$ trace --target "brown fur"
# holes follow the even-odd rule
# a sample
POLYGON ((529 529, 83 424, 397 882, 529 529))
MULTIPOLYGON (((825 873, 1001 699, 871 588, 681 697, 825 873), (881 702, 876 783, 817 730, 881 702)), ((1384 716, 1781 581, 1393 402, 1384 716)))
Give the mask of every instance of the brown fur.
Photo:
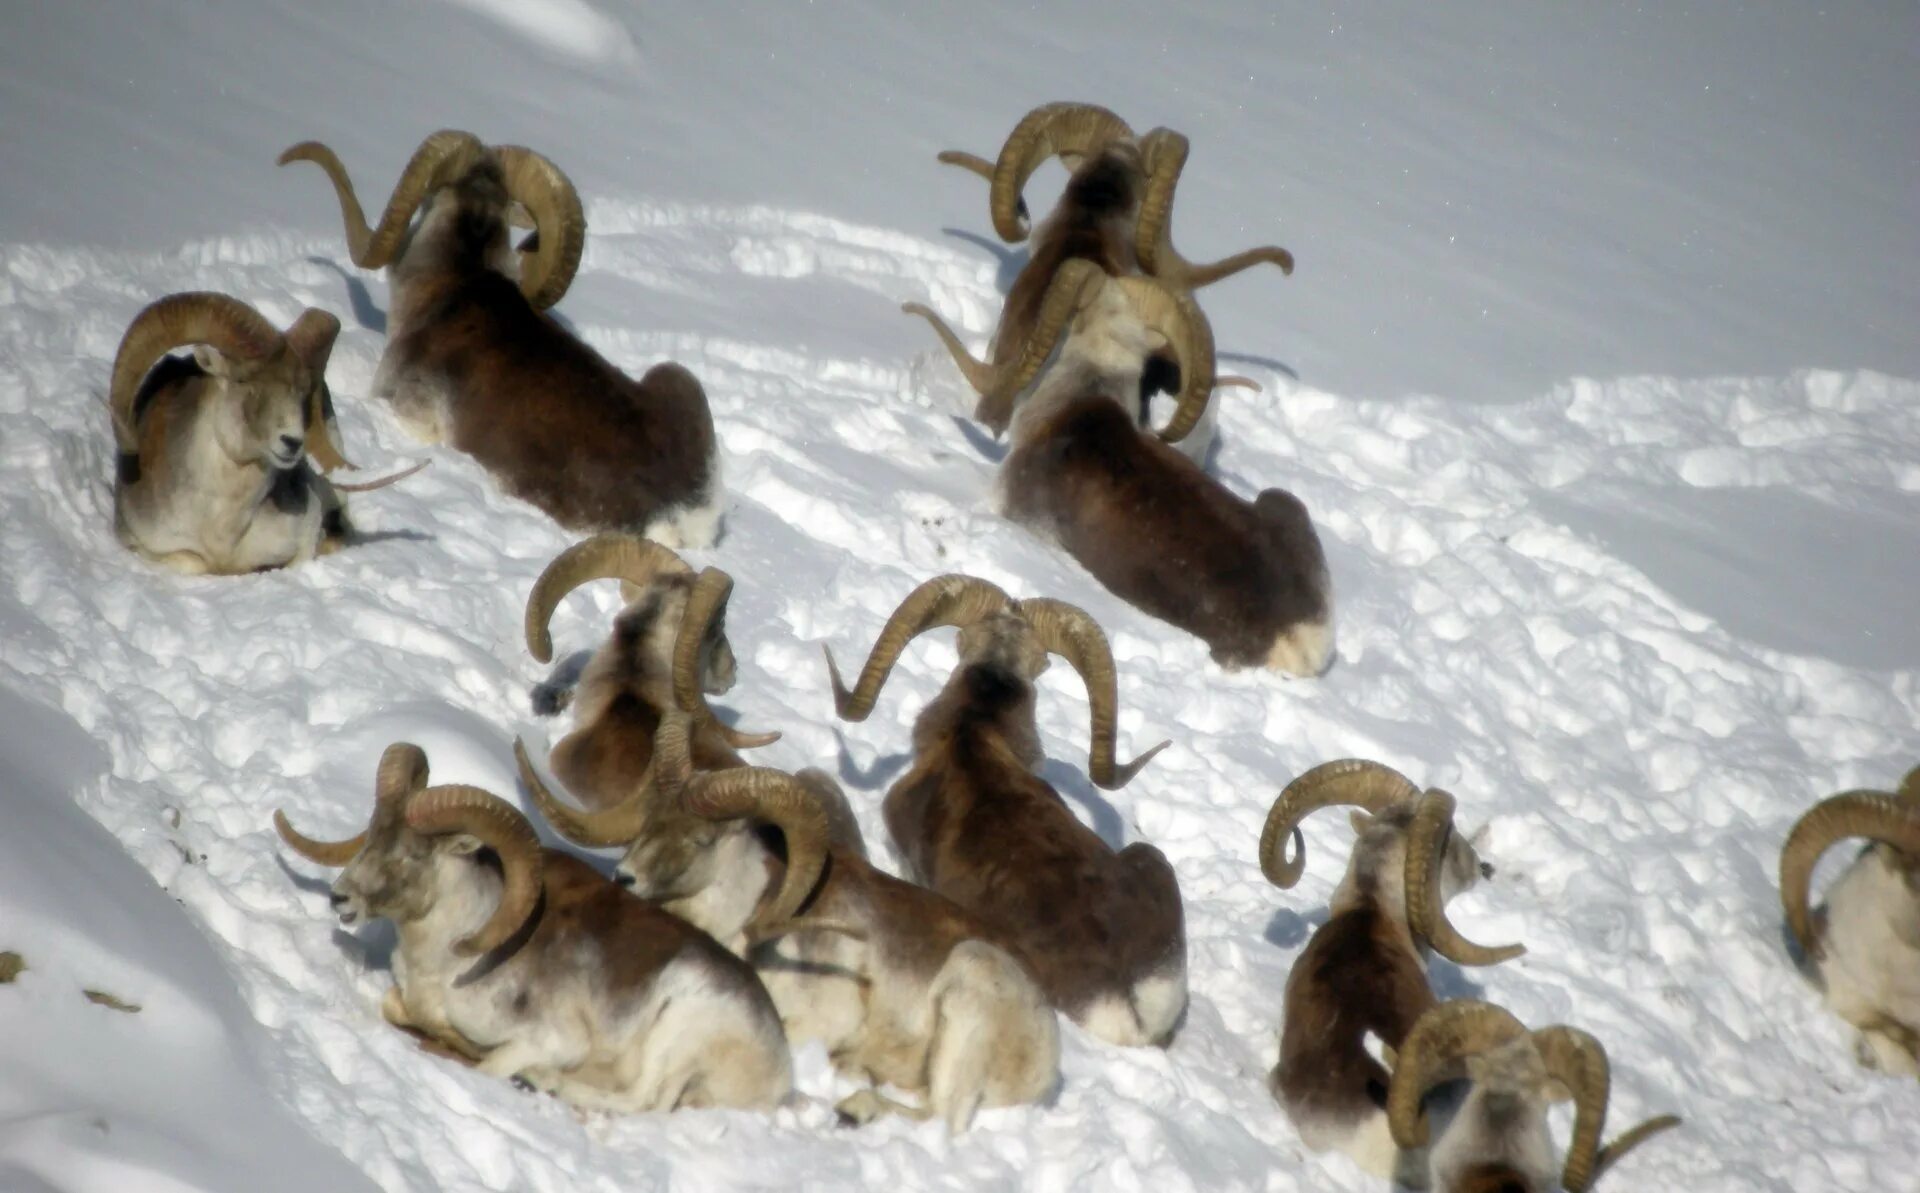
POLYGON ((1157 849, 1140 842, 1114 854, 1098 836, 1079 822, 1054 790, 1029 769, 1039 760, 1031 684, 992 662, 964 665, 915 724, 916 765, 887 794, 883 812, 892 838, 913 874, 933 890, 998 928, 1032 966, 1051 1003, 1074 1017, 1102 996, 1125 998, 1137 982, 1185 966, 1183 913, 1174 872, 1157 849))
POLYGON ((445 237, 430 247, 436 268, 407 276, 404 308, 396 302, 396 333, 384 367, 396 384, 446 389, 449 439, 493 473, 508 491, 537 505, 568 529, 644 531, 661 512, 709 500, 715 487, 715 431, 704 391, 692 374, 675 363, 658 364, 636 382, 527 301, 515 282, 488 265, 490 246, 505 233, 506 193, 497 163, 487 160, 432 200, 462 205, 445 237))
POLYGON ((1385 1108, 1389 1073, 1365 1050, 1365 1036, 1370 1032, 1397 1050, 1422 1013, 1436 1003, 1404 927, 1381 912, 1369 899, 1357 906, 1336 915, 1316 932, 1289 974, 1279 1060, 1271 1076, 1272 1090, 1295 1120, 1354 1121, 1385 1108))
POLYGON ((1175 449, 1138 430, 1119 403, 1091 391, 1020 434, 1002 469, 1008 515, 1053 537, 1108 589, 1138 608, 1206 640, 1217 663, 1232 667, 1265 665, 1278 639, 1295 625, 1324 621, 1329 615, 1325 556, 1303 504, 1283 490, 1265 490, 1251 503, 1236 496, 1175 449))

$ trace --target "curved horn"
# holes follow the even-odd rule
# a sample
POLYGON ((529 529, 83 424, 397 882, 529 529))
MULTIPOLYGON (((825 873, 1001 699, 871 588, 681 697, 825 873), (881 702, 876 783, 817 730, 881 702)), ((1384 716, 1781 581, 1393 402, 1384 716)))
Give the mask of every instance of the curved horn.
POLYGON ((336 154, 324 144, 312 141, 296 144, 279 155, 279 166, 296 161, 312 161, 325 171, 333 185, 341 205, 351 259, 361 268, 378 268, 390 262, 414 214, 428 194, 471 166, 476 157, 485 153, 485 146, 471 134, 455 130, 442 130, 429 135, 419 146, 403 171, 376 228, 369 230, 349 179, 336 154))
POLYGON ((544 310, 555 304, 565 294, 578 270, 586 238, 586 222, 581 201, 571 181, 547 157, 521 146, 498 146, 494 150, 502 166, 509 195, 524 206, 534 219, 538 246, 523 262, 519 287, 536 310, 544 310))
POLYGON ((340 841, 327 841, 309 837, 294 829, 283 810, 275 810, 273 817, 275 829, 286 844, 307 859, 321 865, 332 867, 346 866, 364 847, 369 834, 366 829, 354 836, 340 841))
POLYGON ((1032 598, 1017 602, 1017 610, 1032 626, 1045 650, 1066 659, 1083 680, 1089 698, 1091 726, 1088 772, 1094 783, 1107 791, 1125 786, 1155 755, 1172 743, 1164 740, 1124 766, 1116 768, 1117 677, 1110 646, 1104 632, 1089 614, 1074 605, 1049 598, 1032 598))
POLYGON ((541 663, 551 662, 554 647, 550 635, 550 620, 560 601, 576 588, 594 580, 618 577, 623 583, 623 594, 629 600, 659 573, 688 573, 692 569, 670 549, 630 533, 609 532, 598 534, 566 549, 547 565, 531 590, 523 621, 524 636, 530 653, 541 663))
POLYGON ((1147 276, 1114 279, 1148 328, 1165 339, 1177 358, 1181 372, 1182 386, 1173 418, 1157 433, 1164 442, 1177 443, 1191 433, 1203 415, 1217 385, 1214 343, 1210 325, 1192 296, 1147 276))
POLYGON ((1575 1125, 1561 1181, 1568 1193, 1585 1193, 1592 1181, 1608 1106, 1610 1089, 1610 1065, 1604 1049, 1588 1032, 1559 1024, 1533 1033, 1533 1040, 1544 1061, 1547 1073, 1570 1091, 1575 1103, 1575 1125))
POLYGON ((655 788, 653 768, 649 768, 634 791, 612 806, 591 810, 574 806, 558 799, 539 777, 522 742, 516 738, 514 752, 521 780, 544 818, 560 835, 577 844, 590 847, 624 846, 638 839, 645 831, 647 806, 655 788))
POLYGON ((957 166, 977 175, 991 182, 994 176, 995 163, 974 154, 957 150, 949 150, 938 153, 937 158, 941 163, 957 166))
POLYGON ((1300 775, 1287 785, 1270 809, 1262 831, 1259 847, 1260 867, 1270 883, 1287 890, 1296 885, 1304 870, 1304 840, 1297 826, 1312 812, 1329 806, 1354 805, 1376 814, 1419 795, 1419 788, 1400 773, 1380 763, 1358 759, 1344 759, 1321 764, 1300 775), (1295 856, 1288 860, 1282 850, 1290 835, 1295 856))
POLYGON ((1295 264, 1291 253, 1277 246, 1261 246, 1209 264, 1196 265, 1182 258, 1170 241, 1170 213, 1175 190, 1191 146, 1183 134, 1159 127, 1141 137, 1142 159, 1148 180, 1135 233, 1135 255, 1144 271, 1188 292, 1263 262, 1276 265, 1289 276, 1295 264))
POLYGON ((1112 111, 1092 104, 1057 102, 1034 108, 1016 126, 1001 149, 993 170, 990 209, 996 232, 1009 243, 1025 240, 1030 223, 1022 209, 1022 189, 1033 172, 1049 157, 1068 154, 1087 155, 1111 140, 1133 136, 1131 128, 1112 111))
MULTIPOLYGON (((1682 1125, 1683 1119, 1678 1115, 1667 1114, 1650 1118, 1625 1132, 1601 1149, 1593 1165, 1588 1187, 1599 1180, 1610 1168, 1627 1154, 1652 1137, 1665 1131, 1682 1125)), ((1562 1181, 1569 1192, 1575 1188, 1570 1182, 1562 1181)))
POLYGON ((944 574, 924 582, 907 595, 893 613, 876 640, 853 691, 847 690, 829 648, 825 650, 838 716, 843 720, 862 721, 869 715, 890 672, 907 644, 921 633, 938 626, 964 627, 1009 607, 1012 601, 1004 591, 987 581, 959 574, 944 574))
POLYGON ((1389 1088, 1387 1100, 1388 1121, 1393 1141, 1404 1150, 1427 1146, 1430 1134, 1421 1103, 1428 1089, 1446 1078, 1457 1060, 1529 1035, 1524 1025, 1507 1010, 1481 1000, 1461 999, 1431 1007, 1419 1018, 1401 1045, 1389 1088))
POLYGON ((281 332, 250 306, 224 294, 212 292, 184 292, 161 298, 141 310, 128 326, 117 351, 110 386, 109 401, 117 449, 123 455, 138 454, 138 436, 133 405, 144 377, 158 358, 177 347, 202 342, 235 359, 263 359, 281 350, 285 342, 281 332))
POLYGON ((931 308, 919 302, 909 302, 901 306, 902 313, 919 316, 927 321, 943 344, 968 383, 978 393, 985 393, 995 388, 995 381, 998 374, 993 365, 974 357, 953 329, 931 308))
POLYGON ((476 956, 491 952, 515 936, 536 908, 542 888, 543 855, 537 836, 527 819, 507 802, 479 788, 460 784, 429 788, 412 797, 406 811, 407 826, 425 835, 468 833, 496 851, 503 867, 503 889, 493 913, 480 929, 454 944, 454 951, 461 956, 476 956))
POLYGON ((1901 798, 1911 801, 1920 802, 1920 766, 1915 766, 1904 778, 1898 790, 1901 798))
POLYGON ((780 732, 752 733, 741 731, 720 722, 707 702, 700 672, 700 651, 712 624, 722 613, 733 587, 733 579, 719 568, 707 567, 697 578, 687 599, 674 648, 672 681, 675 702, 682 711, 702 717, 732 747, 738 749, 763 747, 780 739, 780 732))
POLYGON ((1416 939, 1423 939, 1437 952, 1459 965, 1490 966, 1524 954, 1526 946, 1517 944, 1497 947, 1480 946, 1463 938, 1446 917, 1441 871, 1445 863, 1446 844, 1453 831, 1454 798, 1437 789, 1420 798, 1407 838, 1404 881, 1407 921, 1416 939))
POLYGON ((1807 812, 1793 827, 1783 847, 1780 865, 1780 894, 1789 929, 1804 953, 1816 961, 1824 955, 1824 948, 1814 933, 1809 905, 1811 879, 1816 863, 1829 847, 1844 838, 1861 837, 1884 842, 1915 857, 1920 857, 1920 803, 1872 791, 1851 791, 1826 799, 1807 812))
POLYGON ((688 784, 681 799, 687 811, 706 820, 731 820, 750 816, 777 825, 785 837, 787 856, 785 873, 777 894, 757 911, 748 928, 749 933, 759 932, 792 919, 811 894, 826 865, 829 836, 828 816, 815 796, 788 774, 767 768, 749 767, 697 774, 688 784))

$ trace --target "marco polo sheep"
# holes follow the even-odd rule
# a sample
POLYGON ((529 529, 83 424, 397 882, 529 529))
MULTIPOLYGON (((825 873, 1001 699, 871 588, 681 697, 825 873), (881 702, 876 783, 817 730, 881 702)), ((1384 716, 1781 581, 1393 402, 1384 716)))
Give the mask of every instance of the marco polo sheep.
POLYGON ((1270 810, 1259 843, 1261 870, 1273 885, 1290 890, 1305 872, 1304 842, 1297 826, 1316 809, 1349 804, 1357 838, 1345 875, 1329 901, 1330 918, 1311 937, 1287 979, 1279 1057, 1270 1079, 1270 1087, 1310 1149, 1341 1150, 1374 1174, 1412 1181, 1422 1169, 1418 1158, 1397 1155, 1386 1116, 1388 1073, 1365 1048, 1368 1034, 1397 1050, 1420 1017, 1436 1004, 1425 970, 1428 948, 1461 965, 1491 965, 1522 954, 1523 945, 1486 948, 1465 940, 1446 918, 1445 902, 1493 872, 1453 827, 1454 799, 1443 791, 1422 792, 1405 777, 1378 763, 1347 759, 1316 766, 1290 783, 1270 810))
POLYGON ((551 662, 554 649, 549 624, 560 602, 575 589, 600 579, 619 579, 626 605, 572 689, 552 698, 557 706, 570 703, 575 727, 554 746, 549 761, 555 775, 590 810, 625 800, 647 768, 661 716, 673 707, 698 714, 694 753, 702 770, 743 765, 735 750, 772 744, 779 733, 748 734, 723 725, 714 718, 705 696, 726 693, 736 682, 737 663, 725 629, 725 611, 733 580, 712 567, 698 574, 669 549, 631 534, 605 533, 569 547, 549 564, 530 590, 523 628, 529 652, 541 662, 551 662))
POLYGON ((1612 1165, 1645 1140, 1680 1123, 1676 1116, 1662 1116, 1643 1122, 1603 1148, 1601 1144, 1610 1095, 1610 1064, 1605 1050, 1591 1034, 1562 1024, 1531 1032, 1505 1009, 1477 1000, 1458 1000, 1429 1008, 1407 1034, 1388 1092, 1388 1113, 1394 1138, 1408 1155, 1427 1155, 1426 1171, 1410 1184, 1440 1193, 1586 1193, 1612 1165), (1463 1075, 1472 1084, 1434 1142, 1421 1101, 1435 1085, 1463 1075), (1549 1104, 1570 1096, 1575 1104, 1575 1124, 1564 1166, 1557 1164, 1547 1117, 1549 1104))
MULTIPOLYGON (((1010 134, 995 163, 956 150, 942 153, 939 160, 977 172, 991 182, 990 208, 997 232, 1007 241, 1025 240, 1029 227, 1022 190, 1034 171, 1051 157, 1060 156, 1071 174, 1061 200, 1035 233, 1029 258, 1010 288, 985 361, 975 360, 949 326, 924 304, 908 303, 903 309, 928 321, 971 386, 982 396, 974 414, 998 435, 1006 430, 1015 402, 1052 345, 1041 345, 1038 360, 1024 356, 1043 298, 1061 266, 1069 260, 1088 260, 1113 277, 1149 272, 1189 291, 1266 260, 1291 273, 1292 256, 1270 245, 1204 267, 1187 263, 1172 247, 1168 236, 1173 190, 1186 157, 1186 138, 1163 128, 1139 137, 1111 110, 1088 104, 1052 103, 1031 110, 1010 134)), ((1149 425, 1152 395, 1166 385, 1163 367, 1143 371, 1134 407, 1140 425, 1149 425)), ((1191 435, 1202 423, 1197 419, 1163 434, 1197 460, 1203 459, 1212 434, 1191 435)), ((1243 378, 1220 378, 1215 384, 1257 387, 1243 378)))
POLYGON ((331 440, 332 406, 323 376, 340 324, 333 315, 309 308, 283 333, 248 305, 223 294, 191 291, 162 298, 139 312, 124 334, 113 367, 109 403, 118 458, 115 486, 115 530, 123 545, 162 567, 189 574, 238 574, 303 562, 340 546, 347 531, 340 492, 380 488, 400 476, 365 485, 332 485, 315 468, 344 464, 331 440), (167 356, 183 345, 195 347, 191 357, 167 356))
POLYGON ((913 733, 913 765, 884 798, 884 819, 910 876, 996 928, 1030 962, 1050 1003, 1098 1037, 1122 1045, 1161 1044, 1169 1039, 1187 1003, 1184 919, 1177 879, 1162 852, 1139 841, 1116 852, 1077 819, 1057 792, 1035 773, 1043 759, 1036 718, 1035 679, 1058 653, 1086 683, 1091 711, 1090 778, 1107 790, 1123 786, 1165 743, 1125 766, 1115 764, 1117 687, 1111 651, 1098 625, 1079 608, 1042 597, 1014 602, 1002 589, 977 578, 946 574, 920 585, 898 607, 879 636, 853 690, 846 689, 829 651, 827 658, 839 717, 856 722, 868 717, 895 662, 913 637, 939 626, 957 626, 959 661, 941 694, 917 716, 913 733))
POLYGON ((326 171, 341 204, 352 260, 363 268, 387 267, 392 296, 387 345, 373 388, 422 439, 447 442, 478 460, 511 494, 532 502, 569 529, 628 531, 676 547, 707 547, 716 537, 720 516, 717 444, 706 396, 695 376, 676 363, 659 364, 634 382, 544 312, 568 287, 580 260, 586 229, 579 198, 567 178, 544 157, 520 147, 488 147, 466 132, 444 131, 428 136, 405 169, 377 226, 369 230, 343 165, 327 146, 307 141, 284 151, 279 162, 311 161, 326 171), (510 222, 524 211, 537 230, 518 252, 510 243, 510 222))
POLYGON ((770 1108, 785 1099, 791 1084, 790 1058, 777 1012, 753 970, 696 928, 638 899, 571 854, 542 848, 526 819, 508 803, 475 787, 428 787, 427 759, 417 747, 400 742, 388 748, 379 764, 374 811, 365 831, 333 843, 305 837, 277 812, 275 828, 290 847, 319 865, 343 867, 330 898, 344 925, 375 917, 392 919, 399 935, 392 962, 395 983, 381 1005, 386 1020, 474 1060, 480 1071, 546 1091, 580 1108, 637 1112, 692 1107, 770 1108))
MULTIPOLYGON (((689 742, 691 719, 676 709, 665 716, 654 751, 653 790, 636 787, 631 799, 656 804, 651 816, 634 816, 618 880, 742 953, 755 967, 777 1005, 791 1041, 820 1040, 842 1072, 919 1094, 922 1105, 902 1105, 871 1087, 841 1101, 842 1116, 861 1123, 888 1112, 941 1120, 955 1133, 967 1128, 977 1109, 1031 1102, 1047 1095, 1057 1079, 1058 1039, 1054 1013, 1025 962, 994 930, 939 895, 887 875, 868 864, 856 824, 837 785, 818 770, 794 776, 760 768, 696 772, 689 742), (676 803, 679 816, 663 816, 659 803, 676 803)), ((522 779, 543 808, 558 806, 521 752, 522 779)), ((611 828, 617 811, 564 815, 558 824, 611 828)), ((587 834, 583 844, 604 845, 620 832, 587 834)))
POLYGON ((1848 792, 1820 802, 1795 824, 1782 850, 1779 885, 1787 926, 1820 980, 1828 1008, 1859 1031, 1857 1055, 1861 1065, 1906 1077, 1920 1076, 1920 768, 1912 770, 1896 796, 1869 791, 1848 792), (1816 863, 1831 847, 1850 837, 1868 842, 1829 889, 1823 907, 1810 907, 1811 880, 1816 863))
POLYGON ((1000 468, 1000 506, 1009 517, 1053 539, 1110 590, 1134 606, 1201 638, 1222 667, 1262 666, 1302 677, 1325 670, 1334 649, 1331 593, 1324 552, 1303 503, 1285 491, 1270 488, 1248 502, 1132 420, 1128 409, 1147 358, 1164 347, 1180 361, 1183 385, 1171 430, 1196 422, 1211 393, 1211 331, 1192 299, 1147 278, 1110 279, 1086 261, 1064 264, 1049 291, 1033 333, 1036 343, 1025 355, 1043 357, 1058 343, 1058 356, 1014 416, 1011 449, 1000 468))

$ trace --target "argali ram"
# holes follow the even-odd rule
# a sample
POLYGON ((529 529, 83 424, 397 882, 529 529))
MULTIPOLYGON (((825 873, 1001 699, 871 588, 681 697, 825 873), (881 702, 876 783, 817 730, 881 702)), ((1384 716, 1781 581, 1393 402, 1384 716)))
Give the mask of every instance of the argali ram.
POLYGON ((339 199, 352 260, 364 269, 387 267, 391 294, 387 346, 372 387, 423 440, 448 442, 477 459, 511 494, 530 501, 568 529, 629 531, 673 547, 707 547, 718 535, 721 497, 715 432, 705 393, 693 375, 677 363, 658 364, 635 382, 545 312, 568 288, 582 256, 587 228, 580 200, 566 176, 545 157, 519 146, 489 147, 467 132, 444 130, 428 136, 408 163, 377 226, 369 229, 344 167, 329 147, 306 141, 284 151, 279 162, 311 161, 326 171, 339 199), (518 251, 510 242, 511 222, 530 218, 536 230, 518 251))
POLYGON ((846 689, 829 650, 827 659, 839 716, 856 722, 868 717, 893 666, 913 637, 939 626, 957 626, 959 661, 943 690, 914 721, 912 768, 888 791, 884 819, 909 875, 996 928, 1030 962, 1051 1003, 1093 1034, 1122 1045, 1164 1044, 1187 1007, 1184 911, 1174 871, 1157 847, 1138 841, 1116 852, 1074 816, 1057 791, 1035 773, 1043 759, 1037 723, 1035 679, 1058 653, 1084 678, 1092 713, 1088 776, 1105 789, 1122 787, 1166 742, 1124 767, 1115 763, 1117 686, 1110 648, 1099 626, 1079 608, 1042 597, 1016 602, 994 584, 969 576, 943 575, 923 583, 905 598, 882 629, 853 690, 846 689))

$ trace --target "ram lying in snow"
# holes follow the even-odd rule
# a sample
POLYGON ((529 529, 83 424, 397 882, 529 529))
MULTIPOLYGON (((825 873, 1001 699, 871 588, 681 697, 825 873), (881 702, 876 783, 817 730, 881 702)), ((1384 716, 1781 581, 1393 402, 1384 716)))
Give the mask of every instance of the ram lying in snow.
POLYGON ((582 255, 586 229, 580 201, 566 177, 547 159, 522 147, 487 147, 467 132, 443 131, 428 137, 408 164, 376 228, 369 229, 342 164, 327 146, 307 141, 284 151, 279 162, 310 161, 323 167, 335 187, 345 221, 352 260, 363 268, 388 267, 391 292, 388 341, 373 387, 424 440, 445 441, 476 458, 513 494, 532 502, 569 529, 630 531, 672 546, 706 547, 717 537, 720 495, 716 437, 704 390, 679 364, 659 364, 634 382, 544 312, 568 287, 582 255), (518 253, 510 242, 510 222, 524 211, 536 228, 518 253))
POLYGON ((542 848, 526 819, 512 805, 475 787, 428 787, 427 758, 417 747, 402 742, 389 747, 379 765, 374 812, 365 831, 333 843, 306 838, 278 812, 274 824, 287 844, 316 864, 345 867, 332 886, 331 900, 344 924, 375 917, 393 919, 399 936, 392 961, 395 981, 381 1007, 388 1021, 472 1058, 485 1073, 522 1082, 582 1108, 637 1112, 692 1107, 770 1108, 787 1097, 791 1083, 790 1057, 776 1010, 753 970, 687 922, 646 904, 570 854, 542 848))
POLYGON ((626 605, 615 618, 609 634, 571 688, 545 688, 546 711, 570 705, 575 727, 551 751, 550 766, 569 792, 590 810, 625 801, 648 772, 653 741, 663 714, 674 708, 697 715, 693 754, 702 770, 743 765, 736 749, 770 745, 780 734, 746 734, 719 723, 706 701, 707 694, 724 694, 736 683, 737 663, 725 629, 725 612, 733 581, 713 567, 697 573, 669 549, 634 535, 606 533, 571 546, 548 565, 529 592, 523 629, 530 654, 543 663, 553 660, 550 620, 562 599, 581 586, 602 579, 619 579, 626 605))
POLYGON ((1183 383, 1175 424, 1196 420, 1212 389, 1210 328, 1192 299, 1147 278, 1110 279, 1090 264, 1076 261, 1063 266, 1049 291, 1034 333, 1042 358, 1058 343, 1058 355, 1013 418, 1012 448, 1000 468, 1000 501, 1006 516, 1054 539, 1111 591, 1138 608, 1200 637, 1223 667, 1263 666, 1305 677, 1323 672, 1334 650, 1331 593, 1324 552, 1303 503, 1285 491, 1270 488, 1248 502, 1133 421, 1129 406, 1149 357, 1166 348, 1180 361, 1183 383))
POLYGON ((889 790, 883 809, 891 837, 911 876, 991 925, 1030 962, 1051 1004, 1103 1039, 1128 1046, 1165 1043, 1187 1002, 1184 918, 1176 876, 1161 851, 1141 841, 1116 852, 1077 819, 1056 791, 1035 773, 1042 760, 1033 681, 1059 653, 1086 682, 1091 710, 1090 778, 1108 790, 1123 786, 1162 746, 1123 767, 1114 762, 1117 683, 1109 646, 1097 623, 1076 607, 1043 598, 1015 602, 992 583, 951 574, 928 581, 904 599, 879 636, 853 691, 848 691, 827 654, 839 716, 857 722, 869 715, 897 658, 916 635, 939 626, 958 626, 959 662, 943 691, 914 722, 912 769, 889 790))
POLYGON ((1825 800, 1806 813, 1789 834, 1780 863, 1780 893, 1789 930, 1820 978, 1827 1006, 1859 1031, 1858 1056, 1863 1065, 1900 1076, 1920 1076, 1920 769, 1908 773, 1897 796, 1869 791, 1848 792, 1825 800), (1809 906, 1813 868, 1828 848, 1849 837, 1868 841, 1828 890, 1825 904, 1816 911, 1809 906))
POLYGON ((1394 1139, 1408 1155, 1426 1155, 1426 1171, 1410 1184, 1440 1193, 1550 1193, 1560 1187, 1571 1193, 1586 1193, 1613 1164, 1650 1136, 1680 1124, 1671 1114, 1645 1121, 1602 1149, 1601 1145, 1610 1094, 1610 1065, 1604 1048, 1587 1032, 1561 1025, 1530 1032, 1504 1008, 1473 1000, 1460 1000, 1429 1008, 1407 1034, 1390 1087, 1387 1106, 1394 1139), (1472 1083, 1435 1142, 1421 1103, 1433 1086, 1461 1076, 1472 1083), (1563 1168, 1557 1164, 1546 1115, 1550 1103, 1571 1096, 1577 1108, 1573 1136, 1563 1168))
MULTIPOLYGON (((1292 272, 1292 255, 1276 247, 1257 248, 1209 265, 1193 266, 1172 249, 1168 232, 1174 188, 1187 155, 1187 138, 1163 128, 1139 137, 1108 109, 1086 104, 1052 103, 1031 110, 1010 134, 995 163, 960 151, 943 152, 939 159, 982 175, 991 182, 990 209, 997 232, 1010 243, 1026 239, 1029 227, 1022 190, 1036 168, 1058 155, 1071 173, 1057 208, 1037 228, 1027 262, 1010 287, 985 362, 975 359, 948 325, 928 307, 913 302, 902 309, 927 319, 980 399, 974 416, 1000 435, 1008 426, 1015 404, 1052 345, 1040 345, 1037 359, 1027 353, 1043 298, 1064 263, 1082 259, 1115 277, 1147 272, 1180 289, 1191 290, 1264 261, 1292 272)), ((1161 435, 1197 460, 1204 459, 1213 432, 1201 411, 1185 422, 1177 418, 1161 435)), ((1163 367, 1144 370, 1133 409, 1141 426, 1150 424, 1152 396, 1167 384, 1163 367)), ((1215 384, 1254 384, 1241 378, 1222 379, 1215 384)))
POLYGON ((347 534, 341 492, 379 488, 401 477, 360 485, 332 485, 314 469, 314 460, 330 469, 343 463, 331 438, 333 409, 323 375, 340 325, 330 313, 308 309, 283 333, 248 305, 223 294, 190 291, 162 298, 139 312, 124 334, 114 362, 109 401, 118 458, 114 497, 116 533, 125 546, 161 566, 189 574, 238 574, 303 562, 340 546, 347 534), (195 347, 190 358, 165 355, 188 344, 195 347))
POLYGON ((1366 1050, 1368 1034, 1397 1050, 1418 1019, 1436 1004, 1425 969, 1428 948, 1462 965, 1490 965, 1524 953, 1522 945, 1491 949, 1466 942, 1445 917, 1445 902, 1493 871, 1453 827, 1454 799, 1440 790, 1424 793, 1405 777, 1379 763, 1345 759, 1316 766, 1290 783, 1269 811, 1258 849, 1263 873, 1274 885, 1290 890, 1304 873, 1304 842, 1297 826, 1314 811, 1329 806, 1351 805, 1357 838, 1345 875, 1330 900, 1328 921, 1315 932, 1290 972, 1285 992, 1279 1057, 1269 1085, 1306 1144, 1315 1151, 1341 1150, 1373 1174, 1414 1182, 1423 1171, 1422 1158, 1401 1155, 1392 1140, 1386 1113, 1387 1071, 1366 1050))
MULTIPOLYGON (((652 806, 628 821, 638 836, 619 842, 592 831, 621 814, 562 813, 554 824, 582 833, 585 845, 626 844, 618 881, 740 951, 754 966, 778 1006, 790 1040, 821 1040, 842 1072, 919 1094, 924 1105, 904 1106, 869 1088, 841 1102, 843 1116, 863 1122, 886 1112, 938 1118, 956 1132, 966 1129, 978 1109, 1033 1102, 1049 1094, 1057 1079, 1059 1046, 1054 1013, 1028 967, 996 931, 932 891, 894 879, 870 865, 845 798, 827 775, 811 769, 795 776, 756 767, 696 773, 689 741, 692 719, 677 710, 665 716, 655 748, 652 784, 637 785, 630 799, 652 806)), ((521 752, 522 778, 543 809, 559 806, 521 752)))

